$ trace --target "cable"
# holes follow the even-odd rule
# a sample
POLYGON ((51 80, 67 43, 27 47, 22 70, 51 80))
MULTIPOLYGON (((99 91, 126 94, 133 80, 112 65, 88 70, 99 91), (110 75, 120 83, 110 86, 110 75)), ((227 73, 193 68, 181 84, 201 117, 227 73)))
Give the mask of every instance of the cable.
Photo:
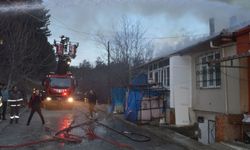
POLYGON ((250 81, 249 79, 246 79, 239 77, 234 76, 224 72, 221 70, 221 73, 227 76, 228 77, 232 78, 230 79, 235 79, 243 81, 250 81))
POLYGON ((95 121, 97 124, 102 126, 108 129, 121 135, 135 142, 147 142, 151 140, 152 139, 148 136, 141 134, 133 132, 121 131, 119 131, 108 126, 104 124, 97 121, 95 121), (138 136, 136 137, 140 137, 143 139, 137 139, 133 137, 127 135, 138 136))
POLYGON ((67 25, 62 21, 52 16, 50 16, 58 22, 65 26, 67 29, 77 33, 83 33, 84 34, 93 36, 93 34, 87 32, 76 30, 75 29, 70 27, 67 25))
MULTIPOLYGON (((138 133, 134 132, 122 131, 120 131, 116 129, 114 129, 110 127, 109 126, 104 124, 100 122, 96 119, 92 120, 99 125, 105 127, 105 128, 110 130, 127 138, 135 142, 146 142, 151 141, 151 137, 138 133), (136 136, 141 138, 143 139, 137 139, 133 137, 132 136, 136 136), (131 136, 129 136, 130 134, 131 136)), ((81 113, 84 113, 85 117, 89 119, 92 119, 90 118, 89 118, 88 114, 87 114, 83 112, 81 113)), ((95 109, 94 111, 100 111, 105 113, 105 112, 99 109, 95 109)))
MULTIPOLYGON (((56 27, 60 27, 66 29, 67 29, 76 33, 78 33, 78 35, 81 35, 79 33, 88 34, 86 35, 90 35, 94 36, 90 33, 79 31, 67 26, 66 24, 61 21, 60 21, 54 17, 50 16, 53 18, 58 22, 59 22, 67 28, 65 28, 63 27, 59 25, 59 26, 57 25, 59 24, 55 24, 58 26, 56 27)), ((36 16, 24 10, 25 11, 21 11, 22 13, 27 15, 37 20, 38 21, 43 22, 46 20, 43 20, 36 16)), ((7 1, 11 6, 14 2, 13 3, 9 1, 7 1)), ((86 40, 85 38, 84 40, 86 40)))
MULTIPOLYGON (((198 34, 192 34, 186 35, 174 36, 170 36, 154 37, 145 37, 142 39, 150 39, 154 40, 167 39, 184 38, 193 37, 201 36, 201 38, 209 33, 200 33, 198 34)), ((79 33, 93 37, 94 37, 98 36, 91 33, 78 30, 75 29, 69 26, 62 21, 58 19, 55 17, 51 16, 51 18, 55 19, 58 22, 64 26, 65 27, 59 26, 56 27, 60 27, 74 32, 78 34, 79 35, 80 35, 79 33)), ((39 21, 41 21, 42 22, 46 20, 43 20, 41 19, 24 10, 23 12, 22 10, 23 13, 28 15, 39 21)), ((6 1, 10 4, 13 4, 9 1, 6 1)), ((105 37, 111 37, 106 35, 105 37)), ((84 40, 86 40, 85 38, 84 40)))

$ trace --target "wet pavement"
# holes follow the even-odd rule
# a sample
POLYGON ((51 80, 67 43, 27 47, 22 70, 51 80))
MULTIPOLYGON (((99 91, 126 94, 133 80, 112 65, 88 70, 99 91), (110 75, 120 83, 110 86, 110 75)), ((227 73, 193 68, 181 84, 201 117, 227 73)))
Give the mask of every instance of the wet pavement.
MULTIPOLYGON (((153 135, 139 127, 132 126, 121 121, 107 114, 99 111, 96 117, 98 121, 114 129, 121 131, 136 132, 150 137, 152 139, 147 142, 136 142, 129 139, 109 129, 94 122, 89 125, 81 126, 70 131, 71 134, 77 135, 83 138, 81 143, 72 143, 56 141, 48 142, 27 147, 19 148, 17 149, 26 150, 47 150, 66 149, 75 150, 82 149, 95 150, 100 149, 104 150, 127 149, 123 147, 119 147, 115 144, 119 143, 121 144, 125 144, 131 148, 129 149, 148 150, 185 150, 185 148, 177 144, 158 137, 153 135), (98 136, 105 140, 97 139, 91 140, 87 138, 86 133, 88 129, 93 129, 94 133, 98 136)), ((89 122, 88 115, 87 105, 79 102, 72 110, 42 110, 46 121, 45 125, 43 125, 37 113, 33 117, 30 126, 26 126, 26 122, 28 118, 29 112, 25 112, 21 117, 19 124, 12 124, 7 126, 0 131, 0 145, 12 145, 30 142, 50 138, 59 130, 85 122, 89 122)), ((143 137, 131 136, 136 139, 141 140, 146 139, 143 137)))

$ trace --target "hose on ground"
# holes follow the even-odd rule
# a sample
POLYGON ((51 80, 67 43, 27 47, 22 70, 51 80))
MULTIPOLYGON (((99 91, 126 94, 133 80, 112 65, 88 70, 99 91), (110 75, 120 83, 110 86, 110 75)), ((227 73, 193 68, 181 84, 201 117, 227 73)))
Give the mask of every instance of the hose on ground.
MULTIPOLYGON (((74 125, 71 124, 75 121, 73 120, 69 126, 61 130, 57 131, 54 135, 42 140, 32 141, 20 144, 4 145, 0 145, 0 149, 3 148, 19 148, 31 146, 49 142, 55 142, 74 143, 81 143, 84 136, 75 135, 70 133, 74 128, 89 126, 94 123, 101 126, 105 127, 105 128, 123 136, 135 142, 147 142, 151 140, 152 139, 148 136, 141 134, 133 132, 126 132, 117 130, 110 127, 100 122, 96 119, 94 120, 90 119, 86 113, 84 113, 89 120, 89 121, 74 125), (136 136, 141 138, 137 139, 132 136, 136 136)), ((134 148, 129 145, 125 144, 109 139, 105 137, 102 137, 96 134, 93 129, 89 127, 85 133, 88 139, 91 140, 99 139, 116 146, 120 148, 123 148, 132 149, 134 148)), ((46 127, 46 129, 51 129, 48 127, 46 127)))
POLYGON ((151 140, 151 137, 141 134, 133 132, 121 131, 119 131, 108 126, 100 122, 96 121, 95 121, 97 124, 102 126, 114 132, 116 132, 116 133, 121 135, 135 142, 147 142, 151 140), (135 137, 135 136, 139 138, 138 139, 136 138, 135 137))
MULTIPOLYGON (((107 129, 112 131, 125 137, 135 142, 147 142, 151 141, 151 137, 138 133, 135 132, 121 131, 118 130, 110 127, 109 126, 104 124, 100 122, 96 119, 92 120, 99 125, 105 127, 107 129), (138 138, 135 138, 136 137, 138 138)), ((92 119, 84 112, 82 112, 85 116, 87 118, 90 120, 92 119)), ((95 109, 96 113, 98 111, 105 112, 100 109, 95 109)))

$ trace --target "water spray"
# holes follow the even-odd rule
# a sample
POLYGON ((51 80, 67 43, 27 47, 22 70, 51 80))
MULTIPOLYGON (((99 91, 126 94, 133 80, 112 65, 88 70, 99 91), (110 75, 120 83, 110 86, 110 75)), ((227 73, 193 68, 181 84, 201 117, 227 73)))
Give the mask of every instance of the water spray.
POLYGON ((45 8, 45 6, 39 3, 11 3, 9 4, 5 4, 1 5, 0 3, 0 13, 6 13, 15 12, 30 11, 34 10, 43 9, 45 8))

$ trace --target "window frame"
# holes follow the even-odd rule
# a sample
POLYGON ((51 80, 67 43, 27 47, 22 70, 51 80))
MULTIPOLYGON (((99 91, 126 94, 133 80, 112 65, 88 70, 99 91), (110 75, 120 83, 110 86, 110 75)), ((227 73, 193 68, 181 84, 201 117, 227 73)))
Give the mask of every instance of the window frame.
POLYGON ((164 68, 163 66, 163 86, 169 88, 170 86, 170 72, 169 68, 170 70, 169 66, 165 66, 164 68))
POLYGON ((199 77, 196 77, 197 87, 198 87, 202 89, 207 89, 220 88, 221 86, 221 79, 222 81, 221 72, 220 64, 219 63, 213 66, 208 66, 210 65, 206 62, 213 60, 216 60, 218 56, 218 54, 220 59, 221 55, 219 51, 214 51, 216 52, 211 52, 198 56, 198 62, 196 65, 196 72, 199 72, 195 75, 199 77), (219 71, 217 73, 217 67, 219 67, 219 71), (211 74, 210 71, 213 71, 211 74), (219 77, 218 79, 218 75, 219 73, 219 77))

